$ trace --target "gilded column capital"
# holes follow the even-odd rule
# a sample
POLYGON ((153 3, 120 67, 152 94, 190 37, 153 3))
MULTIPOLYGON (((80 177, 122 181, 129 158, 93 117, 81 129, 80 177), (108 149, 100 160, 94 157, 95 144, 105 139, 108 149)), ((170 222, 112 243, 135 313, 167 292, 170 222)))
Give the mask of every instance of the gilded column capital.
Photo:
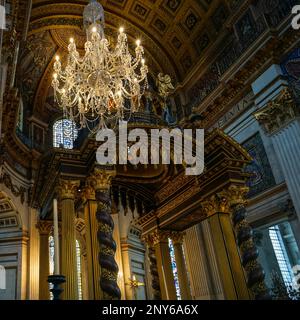
POLYGON ((268 102, 268 103, 265 107, 261 109, 256 113, 254 115, 257 120, 264 129, 267 134, 272 135, 287 125, 292 121, 299 115, 294 98, 290 89, 285 87, 280 93, 274 100, 268 102))
POLYGON ((75 199, 75 197, 77 193, 77 191, 80 185, 80 182, 77 180, 68 180, 60 179, 57 188, 56 186, 56 191, 58 195, 61 200, 68 199, 75 199))
POLYGON ((222 191, 222 192, 215 194, 201 202, 201 208, 207 217, 211 216, 217 213, 228 213, 230 212, 228 194, 227 192, 222 191))
POLYGON ((88 178, 88 182, 91 187, 96 191, 101 190, 109 190, 109 189, 111 185, 112 178, 116 176, 116 170, 112 168, 105 168, 98 166, 96 166, 92 175, 88 178))
POLYGON ((151 247, 163 242, 167 242, 169 237, 170 233, 169 231, 156 230, 152 232, 145 237, 144 238, 145 240, 149 245, 151 247))
POLYGON ((184 237, 186 234, 187 233, 183 232, 170 231, 169 236, 169 237, 172 241, 174 246, 175 245, 178 244, 182 245, 183 243, 184 237))
POLYGON ((95 197, 95 190, 92 186, 88 184, 88 185, 83 188, 82 197, 84 201, 84 202, 89 200, 93 200, 97 199, 95 197))
POLYGON ((39 220, 36 226, 39 231, 40 235, 50 235, 53 227, 53 221, 45 220, 39 220))
POLYGON ((223 193, 227 195, 227 200, 230 207, 238 205, 246 205, 247 203, 246 197, 249 192, 249 188, 245 186, 233 185, 232 185, 223 193))

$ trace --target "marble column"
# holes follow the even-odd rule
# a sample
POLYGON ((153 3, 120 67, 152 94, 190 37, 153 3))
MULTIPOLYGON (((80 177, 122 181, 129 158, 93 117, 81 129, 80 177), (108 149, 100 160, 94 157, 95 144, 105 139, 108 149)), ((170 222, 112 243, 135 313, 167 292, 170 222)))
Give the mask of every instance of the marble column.
POLYGON ((76 238, 75 215, 75 208, 74 206, 75 196, 79 186, 79 181, 64 180, 60 180, 59 185, 57 189, 61 206, 62 234, 62 254, 61 252, 62 260, 62 273, 66 278, 66 282, 64 286, 64 291, 62 296, 64 300, 78 300, 78 284, 77 269, 76 246, 76 238))
POLYGON ((216 258, 222 284, 225 299, 230 300, 247 300, 251 298, 248 289, 247 284, 235 239, 234 232, 231 223, 229 211, 223 213, 216 208, 216 210, 210 214, 208 221, 211 232, 214 249, 216 253, 216 258))
POLYGON ((169 233, 160 231, 157 230, 150 235, 152 239, 153 247, 155 251, 155 255, 157 264, 157 269, 159 277, 159 283, 161 291, 161 296, 163 300, 177 300, 176 291, 173 273, 171 260, 169 247, 168 240, 169 233))
POLYGON ((88 185, 84 190, 85 204, 84 210, 85 214, 86 230, 86 246, 87 254, 88 276, 89 299, 94 300, 101 300, 101 290, 99 285, 100 273, 100 267, 98 259, 99 250, 99 245, 97 236, 98 228, 98 223, 96 218, 97 206, 95 195, 95 191, 92 187, 88 185))
POLYGON ((172 232, 170 236, 171 239, 173 243, 175 256, 176 263, 177 267, 178 277, 181 295, 182 300, 190 300, 192 299, 190 286, 188 276, 186 264, 183 249, 183 245, 184 233, 176 232, 172 232))
POLYGON ((39 250, 40 248, 39 261, 39 300, 49 300, 50 298, 49 284, 47 280, 50 272, 49 263, 49 238, 52 226, 52 221, 46 221, 40 220, 37 225, 39 231, 40 237, 40 243, 39 250))
POLYGON ((268 102, 268 104, 257 112, 255 116, 265 132, 271 137, 275 151, 278 157, 285 179, 291 197, 299 219, 300 219, 300 147, 300 122, 299 111, 291 92, 288 88, 284 88, 274 100, 268 102))
POLYGON ((116 171, 113 168, 109 167, 96 166, 92 175, 89 179, 89 183, 95 190, 97 205, 97 210, 96 214, 98 225, 99 258, 101 274, 100 279, 100 285, 102 292, 102 296, 104 300, 117 300, 121 299, 121 292, 117 284, 119 268, 115 260, 116 247, 116 243, 113 238, 114 222, 111 215, 112 209, 112 204, 110 192, 111 182, 112 178, 116 175, 116 171))

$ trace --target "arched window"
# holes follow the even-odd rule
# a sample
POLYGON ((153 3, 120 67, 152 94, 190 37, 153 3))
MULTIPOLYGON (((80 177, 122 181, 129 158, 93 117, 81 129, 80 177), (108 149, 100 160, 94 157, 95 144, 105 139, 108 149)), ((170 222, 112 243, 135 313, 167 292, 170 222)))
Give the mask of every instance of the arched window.
POLYGON ((169 239, 169 248, 171 260, 172 268, 174 279, 175 284, 176 294, 178 300, 181 300, 181 295, 179 283, 177 267, 175 257, 174 247, 173 243, 171 239, 169 239))
POLYGON ((77 267, 77 271, 78 289, 78 294, 79 300, 81 300, 83 299, 82 286, 82 272, 81 255, 81 251, 80 244, 78 240, 76 240, 76 249, 77 267))
POLYGON ((73 149, 74 145, 74 141, 77 139, 78 135, 78 130, 75 123, 71 120, 67 119, 63 119, 56 121, 53 127, 53 147, 58 148, 73 149))

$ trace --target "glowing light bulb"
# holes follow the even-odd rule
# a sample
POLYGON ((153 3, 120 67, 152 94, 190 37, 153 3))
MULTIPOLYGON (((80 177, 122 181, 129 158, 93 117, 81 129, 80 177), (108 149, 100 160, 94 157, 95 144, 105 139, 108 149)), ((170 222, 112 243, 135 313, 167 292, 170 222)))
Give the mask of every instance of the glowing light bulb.
POLYGON ((53 76, 54 79, 57 79, 58 76, 57 73, 54 73, 53 76))
POLYGON ((122 27, 120 27, 119 32, 122 33, 124 32, 124 28, 122 27))
POLYGON ((92 33, 93 31, 95 33, 97 30, 96 26, 95 28, 94 26, 92 29, 92 33))
POLYGON ((142 41, 138 39, 136 42, 137 46, 140 46, 141 42, 142 41))
POLYGON ((70 38, 70 43, 74 43, 74 39, 72 38, 70 38))
POLYGON ((144 66, 145 63, 145 59, 142 59, 141 61, 144 66))
POLYGON ((59 62, 60 58, 57 54, 55 58, 57 62, 58 60, 59 62))

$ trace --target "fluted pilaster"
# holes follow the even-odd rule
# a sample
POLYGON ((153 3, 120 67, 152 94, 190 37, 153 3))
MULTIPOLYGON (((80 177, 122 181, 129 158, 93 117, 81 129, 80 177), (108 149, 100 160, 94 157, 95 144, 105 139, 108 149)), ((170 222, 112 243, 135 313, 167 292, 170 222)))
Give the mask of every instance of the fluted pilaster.
POLYGON ((75 209, 74 204, 75 196, 77 192, 79 185, 79 181, 64 180, 60 180, 57 192, 60 198, 61 204, 62 226, 62 273, 66 278, 66 282, 64 287, 63 298, 65 300, 78 300, 78 283, 77 270, 76 247, 76 239, 75 216, 75 209))
POLYGON ((159 281, 161 293, 162 300, 177 300, 176 291, 173 273, 170 254, 169 246, 168 242, 169 232, 164 232, 160 230, 156 230, 149 235, 148 236, 151 243, 155 251, 156 263, 159 277, 159 281))
POLYGON ((37 227, 40 235, 39 258, 40 265, 39 266, 39 300, 50 300, 50 295, 48 279, 49 273, 49 238, 53 224, 52 221, 45 221, 41 220, 37 223, 37 227))

